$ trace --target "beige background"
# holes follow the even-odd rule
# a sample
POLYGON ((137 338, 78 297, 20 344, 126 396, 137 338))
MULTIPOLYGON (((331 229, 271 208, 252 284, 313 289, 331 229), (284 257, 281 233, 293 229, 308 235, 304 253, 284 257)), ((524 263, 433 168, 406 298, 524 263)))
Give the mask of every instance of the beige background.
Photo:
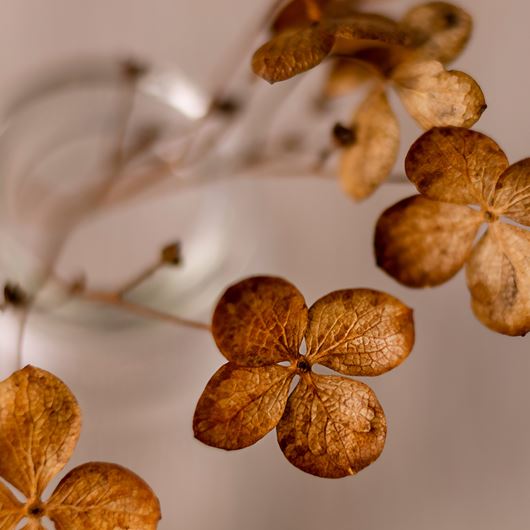
MULTIPOLYGON (((152 485, 163 503, 162 529, 217 530, 316 530, 321 528, 371 530, 412 530, 523 529, 530 519, 530 385, 530 339, 502 337, 483 328, 471 315, 463 274, 439 289, 415 292, 401 287, 374 267, 372 252, 372 227, 380 211, 413 191, 407 185, 389 184, 363 205, 353 205, 333 183, 285 178, 214 185, 209 193, 229 196, 231 216, 237 220, 227 244, 243 252, 239 268, 231 270, 229 282, 254 273, 278 274, 289 278, 305 293, 308 303, 335 288, 363 286, 388 290, 416 309, 417 343, 411 358, 398 369, 370 381, 385 409, 390 429, 383 457, 356 477, 335 481, 312 478, 293 467, 283 458, 272 433, 250 449, 228 454, 202 445, 192 439, 191 420, 196 400, 209 377, 223 361, 207 334, 159 325, 98 333, 37 318, 31 321, 23 359, 53 371, 65 380, 78 396, 84 413, 84 431, 72 464, 90 460, 115 461, 134 469, 152 485)), ((137 54, 179 66, 207 88, 216 64, 232 50, 261 1, 225 0, 97 0, 2 0, 0 23, 0 104, 9 101, 33 72, 59 60, 90 54, 137 54)), ((529 155, 530 79, 524 66, 530 49, 530 34, 527 30, 530 5, 522 0, 461 0, 476 17, 474 40, 455 66, 472 73, 486 92, 489 108, 477 128, 497 138, 513 161, 529 155)), ((139 234, 125 224, 119 235, 157 248, 157 224, 170 218, 172 198, 167 196, 157 204, 156 218, 150 220, 151 231, 139 234)), ((3 316, 1 337, 4 360, 12 352, 12 318, 3 316)), ((376 7, 398 13, 413 2, 373 0, 376 7)), ((118 233, 100 233, 94 248, 114 248, 118 233)), ((405 146, 418 134, 410 125, 405 146)))

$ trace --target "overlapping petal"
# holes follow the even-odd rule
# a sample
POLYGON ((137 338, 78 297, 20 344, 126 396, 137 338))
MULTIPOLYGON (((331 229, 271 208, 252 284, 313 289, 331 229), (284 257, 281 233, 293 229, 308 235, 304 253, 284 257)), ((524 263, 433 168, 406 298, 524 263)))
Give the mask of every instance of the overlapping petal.
POLYGON ((419 192, 430 199, 459 204, 480 204, 487 207, 493 201, 493 193, 499 178, 509 165, 506 155, 492 139, 478 132, 461 128, 446 127, 435 128, 423 134, 411 147, 406 157, 405 166, 407 176, 416 186, 419 192))
POLYGON ((19 522, 24 517, 24 507, 4 484, 0 482, 0 528, 3 530, 14 530, 19 522))
POLYGON ((414 343, 414 329, 412 315, 412 310, 395 298, 385 293, 367 289, 350 289, 331 293, 318 300, 309 310, 309 323, 306 335, 307 353, 308 360, 312 363, 319 363, 346 375, 373 376, 381 374, 397 366, 409 355, 414 343))
POLYGON ((159 502, 152 490, 142 479, 128 469, 114 464, 94 462, 76 467, 62 479, 53 494, 46 508, 47 515, 55 523, 57 530, 84 530, 90 528, 101 530, 127 529, 132 530, 155 530, 161 517, 159 502))
POLYGON ((472 298, 472 307, 477 317, 488 327, 498 332, 509 335, 525 335, 530 329, 530 233, 518 227, 497 222, 493 224, 474 250, 467 265, 467 279, 472 298))
POLYGON ((280 278, 266 277, 254 277, 235 284, 226 291, 217 305, 212 319, 212 333, 218 347, 227 359, 242 366, 262 366, 296 358, 307 326, 307 308, 302 294, 290 283, 280 278))
POLYGON ((469 256, 480 225, 485 221, 482 215, 466 206, 435 201, 419 196, 415 196, 403 200, 385 211, 378 220, 375 235, 375 251, 378 266, 400 282, 411 287, 435 286, 444 283, 460 270, 469 256))
POLYGON ((333 34, 319 26, 300 29, 289 29, 285 30, 260 47, 255 53, 252 60, 253 71, 259 76, 271 83, 285 80, 310 69, 321 63, 331 52, 335 42, 335 38, 333 34))
POLYGON ((398 93, 409 114, 426 130, 435 127, 455 126, 460 127, 470 127, 479 119, 486 107, 484 95, 480 87, 472 77, 460 71, 447 71, 439 61, 411 61, 402 63, 394 70, 392 77, 398 93))
POLYGON ((527 158, 512 165, 502 174, 497 183, 495 188, 492 209, 499 215, 504 215, 523 225, 530 226, 530 159, 527 158))
POLYGON ((378 87, 371 93, 359 108, 354 118, 352 127, 355 137, 354 143, 345 149, 341 156, 341 160, 339 172, 341 185, 345 192, 357 200, 368 197, 387 178, 395 163, 399 147, 399 126, 383 89, 378 87))
POLYGON ((210 380, 200 398, 196 408, 193 423, 195 437, 208 445, 229 450, 238 449, 254 444, 277 425, 284 411, 291 382, 296 372, 283 366, 275 365, 254 368, 240 367, 232 363, 227 363, 218 370, 210 380))
POLYGON ((80 434, 81 423, 79 407, 75 398, 66 385, 50 373, 28 365, 0 383, 0 476, 14 486, 30 499, 39 497, 49 482, 67 463, 74 449, 80 434))
POLYGON ((444 63, 450 62, 457 57, 464 48, 470 37, 472 29, 472 18, 466 11, 452 4, 445 2, 436 1, 416 6, 409 10, 402 21, 402 26, 413 38, 413 45, 419 54, 426 58, 432 58, 444 63))
POLYGON ((289 398, 285 413, 277 427, 278 442, 284 454, 291 463, 304 471, 321 477, 338 478, 354 474, 376 460, 383 450, 386 436, 386 422, 383 411, 375 395, 369 387, 363 383, 336 376, 325 376, 314 374, 304 376, 289 398))

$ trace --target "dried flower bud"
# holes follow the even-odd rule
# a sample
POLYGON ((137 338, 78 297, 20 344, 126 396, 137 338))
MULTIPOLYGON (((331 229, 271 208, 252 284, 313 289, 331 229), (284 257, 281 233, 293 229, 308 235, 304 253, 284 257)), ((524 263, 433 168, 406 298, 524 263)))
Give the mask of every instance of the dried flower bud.
POLYGON ((19 284, 8 282, 4 285, 4 299, 6 304, 16 307, 22 307, 26 305, 28 301, 28 295, 22 288, 19 284))
POLYGON ((164 247, 161 252, 161 261, 168 265, 176 266, 181 264, 182 262, 181 246, 180 242, 174 242, 164 247))
POLYGON ((355 128, 346 127, 340 123, 336 123, 332 130, 332 135, 334 139, 338 146, 343 147, 347 147, 353 145, 356 141, 356 133, 355 128))

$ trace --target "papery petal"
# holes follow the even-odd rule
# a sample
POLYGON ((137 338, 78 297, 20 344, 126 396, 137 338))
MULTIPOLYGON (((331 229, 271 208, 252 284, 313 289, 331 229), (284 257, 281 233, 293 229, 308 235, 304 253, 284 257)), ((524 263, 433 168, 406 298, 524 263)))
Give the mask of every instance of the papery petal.
POLYGON ((161 517, 159 501, 149 486, 139 477, 130 470, 114 464, 94 462, 76 467, 62 479, 46 506, 46 514, 55 524, 57 530, 83 530, 87 529, 110 530, 124 529, 131 530, 155 530, 161 517))
POLYGON ((508 335, 525 335, 530 329, 530 233, 518 227, 497 222, 491 226, 474 250, 467 265, 467 281, 472 297, 472 305, 474 312, 481 322, 493 330, 508 335))
POLYGON ((285 412, 277 428, 278 442, 284 454, 291 463, 303 471, 320 477, 337 478, 355 474, 377 459, 383 450, 386 436, 386 422, 384 413, 373 391, 363 383, 345 378, 333 376, 324 376, 312 373, 304 376, 289 398, 285 412))
POLYGON ((76 445, 80 432, 81 425, 80 410, 75 398, 67 386, 54 375, 38 368, 27 366, 0 383, 0 476, 24 493, 28 499, 38 498, 52 477, 60 471, 68 461, 76 445))
POLYGON ((460 204, 480 204, 486 207, 491 203, 495 187, 499 178, 509 165, 506 155, 492 139, 478 132, 462 128, 446 127, 433 129, 423 134, 410 148, 405 161, 406 174, 415 185, 420 193, 431 199, 460 204))
POLYGON ((403 362, 412 349, 414 341, 414 327, 412 310, 392 296, 382 292, 366 289, 351 289, 333 292, 323 297, 312 305, 309 311, 309 323, 306 337, 308 362, 322 364, 346 375, 375 376, 390 370, 403 362))
POLYGON ((217 371, 208 383, 197 405, 193 421, 193 429, 196 438, 208 445, 229 450, 238 449, 254 444, 276 426, 283 413, 294 372, 283 366, 276 365, 254 368, 240 367, 228 362, 217 371))
POLYGON ((416 6, 409 10, 402 21, 402 27, 413 36, 413 45, 422 57, 435 59, 443 63, 449 62, 456 58, 465 47, 471 35, 473 25, 471 16, 461 8, 449 3, 436 1, 416 6))
POLYGON ((411 287, 420 287, 435 286, 446 282, 460 270, 469 256, 479 227, 484 221, 483 215, 466 206, 433 201, 418 195, 402 200, 382 213, 376 225, 375 242, 375 252, 378 266, 401 283, 411 287))
POLYGON ((322 62, 330 53, 335 42, 335 38, 332 33, 324 30, 319 26, 302 29, 288 29, 275 36, 255 52, 252 61, 252 66, 254 73, 271 83, 285 80, 310 69, 322 62))
POLYGON ((356 139, 352 145, 344 149, 341 158, 339 173, 342 187, 345 192, 357 200, 363 199, 371 195, 388 176, 395 164, 399 147, 399 126, 383 89, 377 87, 362 104, 355 115, 352 127, 356 139))
POLYGON ((480 87, 473 78, 462 72, 454 70, 447 72, 440 62, 432 60, 420 62, 414 61, 404 62, 393 71, 392 77, 398 93, 409 114, 426 130, 435 127, 455 126, 460 127, 470 127, 479 119, 486 107, 484 95, 480 87))
POLYGON ((212 333, 218 347, 228 360, 243 366, 262 366, 296 358, 307 326, 307 307, 301 293, 290 283, 282 279, 273 277, 252 277, 231 286, 223 295, 217 305, 213 316, 212 333))
POLYGON ((24 516, 25 511, 23 506, 6 486, 0 482, 0 528, 3 530, 15 530, 19 522, 24 516))
POLYGON ((516 163, 509 167, 501 176, 497 182, 494 193, 492 210, 497 214, 506 216, 521 224, 530 225, 530 157, 516 163))

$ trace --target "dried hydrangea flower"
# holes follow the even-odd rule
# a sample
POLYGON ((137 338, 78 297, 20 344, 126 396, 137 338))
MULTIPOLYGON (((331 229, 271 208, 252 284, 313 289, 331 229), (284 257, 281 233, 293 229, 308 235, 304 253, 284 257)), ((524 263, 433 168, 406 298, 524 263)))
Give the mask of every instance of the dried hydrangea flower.
POLYGON ((468 286, 470 290, 474 312, 481 322, 493 330, 508 335, 525 335, 530 329, 530 232, 526 229, 530 224, 530 159, 523 160, 510 166, 505 154, 491 138, 477 132, 461 128, 448 127, 432 129, 419 138, 412 146, 406 158, 406 173, 421 194, 403 200, 385 211, 377 223, 375 238, 375 249, 378 265, 400 282, 411 287, 435 286, 446 282, 466 264, 468 286), (478 229, 487 222, 487 231, 475 245, 478 229), (477 205, 480 209, 473 209, 468 205, 477 205), (509 221, 525 226, 516 226, 509 221))
POLYGON ((367 198, 387 178, 396 161, 399 147, 399 125, 388 101, 386 90, 389 85, 394 87, 407 110, 423 129, 444 126, 471 127, 480 117, 486 107, 484 96, 478 84, 464 72, 446 70, 444 65, 455 58, 463 49, 469 38, 472 28, 472 19, 464 10, 445 2, 432 2, 412 8, 399 23, 374 15, 355 13, 356 2, 338 1, 316 2, 317 6, 310 10, 307 2, 295 0, 278 16, 275 26, 276 35, 255 53, 253 67, 257 74, 272 82, 288 78, 315 66, 330 54, 338 55, 323 92, 329 98, 353 91, 368 80, 374 84, 364 101, 356 111, 348 127, 356 140, 342 147, 339 171, 340 181, 344 191, 357 200, 367 198), (341 20, 367 31, 351 32, 349 46, 344 44, 344 38, 336 39, 332 30, 325 30, 332 20, 330 28, 338 28, 341 20))
POLYGON ((53 521, 58 530, 78 530, 92 528, 103 530, 125 529, 134 530, 156 530, 160 515, 159 501, 147 484, 131 471, 114 464, 94 462, 76 467, 62 479, 48 501, 41 501, 42 493, 50 481, 68 462, 79 438, 81 427, 80 409, 74 396, 65 384, 52 374, 28 365, 0 383, 0 477, 20 491, 28 500, 22 504, 4 484, 0 481, 0 529, 5 530, 14 530, 25 517, 27 523, 24 529, 42 530, 41 518, 47 517, 53 521))
POLYGON ((342 188, 356 200, 366 198, 386 179, 396 161, 399 147, 399 125, 387 99, 386 90, 387 85, 393 86, 408 112, 424 130, 444 126, 471 127, 480 117, 486 107, 484 96, 478 84, 468 75, 460 71, 446 70, 444 64, 454 59, 462 50, 469 38, 472 27, 470 16, 460 8, 444 2, 432 2, 412 9, 403 19, 402 26, 412 37, 412 46, 408 48, 381 48, 365 49, 346 59, 339 60, 330 74, 326 91, 328 95, 340 94, 354 88, 371 77, 374 85, 365 100, 354 114, 350 127, 356 131, 358 141, 342 150, 339 172, 342 188))
POLYGON ((279 445, 289 461, 303 471, 322 477, 338 478, 356 473, 377 459, 383 449, 386 433, 386 422, 383 411, 374 393, 366 384, 345 377, 316 374, 311 368, 318 363, 345 375, 376 376, 394 368, 408 356, 414 341, 414 330, 411 310, 388 294, 366 289, 336 291, 320 299, 308 310, 302 295, 293 285, 283 279, 271 277, 252 277, 232 286, 223 295, 214 312, 212 330, 217 346, 229 362, 222 366, 209 381, 197 404, 193 425, 195 436, 208 445, 229 450, 251 446, 276 426, 279 445), (289 396, 292 380, 299 375, 299 383, 289 396), (303 339, 308 347, 305 355, 299 354, 303 339), (289 366, 277 364, 285 361, 291 362, 289 366))
POLYGON ((398 24, 388 18, 373 14, 359 13, 356 8, 358 2, 349 0, 294 0, 279 14, 273 26, 274 36, 254 54, 252 64, 254 72, 271 83, 285 80, 316 66, 332 53, 337 54, 350 54, 369 45, 403 45, 407 43, 407 33, 399 28, 398 24))

